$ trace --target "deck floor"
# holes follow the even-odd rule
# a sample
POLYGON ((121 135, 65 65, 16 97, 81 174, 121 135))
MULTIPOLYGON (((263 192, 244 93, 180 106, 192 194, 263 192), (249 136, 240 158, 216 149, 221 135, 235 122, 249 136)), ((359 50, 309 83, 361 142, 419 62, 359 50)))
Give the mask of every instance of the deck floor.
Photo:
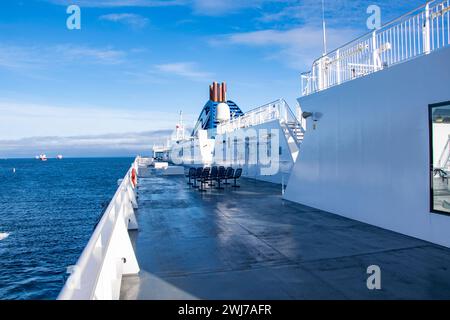
POLYGON ((214 190, 201 193, 189 187, 183 177, 154 176, 140 179, 137 219, 141 230, 131 234, 141 269, 139 276, 127 276, 122 279, 121 299, 330 299, 450 299, 450 250, 442 247, 314 209, 282 200, 280 186, 268 183, 243 179, 239 190, 232 190, 229 186, 223 191, 214 190), (372 291, 367 289, 367 268, 371 265, 378 265, 381 269, 381 290, 372 291))

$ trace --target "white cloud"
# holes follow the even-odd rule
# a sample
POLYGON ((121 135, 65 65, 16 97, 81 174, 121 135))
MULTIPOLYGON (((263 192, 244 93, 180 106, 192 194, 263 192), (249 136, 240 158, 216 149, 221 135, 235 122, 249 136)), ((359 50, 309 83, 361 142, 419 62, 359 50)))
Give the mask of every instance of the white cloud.
POLYGON ((143 28, 148 24, 149 21, 150 20, 140 15, 128 13, 122 13, 120 14, 109 14, 103 15, 98 18, 101 20, 121 23, 138 29, 143 28))
MULTIPOLYGON (((422 4, 422 0, 397 1, 379 0, 360 0, 356 1, 348 0, 325 0, 325 16, 327 25, 335 27, 340 26, 357 25, 364 28, 368 17, 367 8, 371 5, 377 5, 381 7, 383 19, 384 23, 422 4)), ((322 19, 322 4, 320 0, 302 0, 300 1, 291 1, 279 2, 283 5, 275 10, 267 11, 263 11, 258 21, 268 23, 274 23, 274 22, 286 24, 291 23, 297 23, 320 26, 322 19)), ((370 30, 364 29, 368 32, 370 30)))
POLYGON ((279 3, 292 2, 292 0, 80 0, 76 1, 66 0, 46 0, 50 2, 61 5, 77 4, 81 7, 97 7, 101 8, 116 7, 159 7, 182 6, 186 6, 191 7, 194 13, 201 15, 217 15, 230 14, 238 12, 241 10, 250 8, 257 9, 268 3, 279 3))
MULTIPOLYGON (((267 23, 273 22, 277 22, 286 18, 297 20, 301 20, 305 17, 305 13, 304 6, 297 5, 299 6, 289 6, 282 9, 276 12, 265 12, 256 20, 267 23)), ((318 19, 313 16, 318 15, 317 9, 314 15, 310 15, 310 19, 318 19)))
MULTIPOLYGON (((110 132, 121 133, 154 130, 163 130, 173 128, 178 119, 179 115, 175 112, 162 112, 153 110, 161 110, 155 106, 149 106, 147 110, 132 110, 130 106, 119 109, 94 106, 61 106, 41 105, 26 103, 21 103, 6 101, 0 101, 0 139, 7 140, 13 140, 33 136, 67 136, 90 135, 109 134, 110 132)), ((186 115, 186 119, 193 121, 194 117, 186 115)))
POLYGON ((81 7, 158 7, 177 6, 186 4, 187 0, 74 0, 46 0, 52 3, 60 5, 68 5, 75 4, 81 7))
POLYGON ((116 50, 110 47, 104 48, 99 48, 68 44, 64 44, 48 46, 24 46, 0 44, 0 68, 22 71, 28 69, 32 69, 47 68, 51 66, 74 62, 90 64, 119 64, 125 61, 126 52, 120 50, 116 50))
POLYGON ((178 62, 176 63, 161 64, 155 66, 156 71, 169 75, 174 75, 186 78, 193 80, 203 81, 204 80, 210 80, 214 75, 211 73, 199 70, 197 64, 192 62, 178 62))
POLYGON ((38 154, 45 153, 49 156, 53 157, 61 153, 67 156, 99 156, 122 155, 150 154, 153 145, 165 144, 171 134, 171 130, 154 130, 156 131, 136 132, 130 132, 95 135, 65 136, 45 136, 31 137, 13 140, 0 140, 0 157, 26 157, 31 158, 38 154))
MULTIPOLYGON (((254 47, 269 48, 276 48, 276 50, 270 52, 270 54, 266 55, 266 59, 276 59, 282 61, 297 70, 305 71, 305 68, 310 66, 314 60, 320 56, 322 52, 322 30, 319 28, 305 26, 284 30, 278 30, 272 29, 243 33, 236 33, 221 36, 210 41, 211 45, 223 44, 234 45, 242 45, 254 47)), ((354 30, 350 29, 328 29, 329 48, 333 48, 341 45, 352 39, 358 33, 354 30)))
POLYGON ((241 10, 245 9, 254 8, 260 8, 263 4, 271 2, 278 2, 275 0, 226 0, 228 1, 220 0, 193 0, 191 4, 193 7, 195 13, 205 15, 218 15, 234 13, 241 10))
POLYGON ((104 48, 97 48, 85 46, 81 46, 66 44, 53 46, 50 50, 54 49, 54 52, 61 56, 62 60, 78 61, 82 61, 87 63, 112 64, 119 64, 123 62, 126 55, 124 51, 114 49, 110 47, 104 48))
POLYGON ((31 52, 36 52, 37 47, 28 47, 12 46, 4 45, 0 44, 0 68, 15 69, 23 69, 34 68, 38 66, 42 61, 39 57, 31 52))

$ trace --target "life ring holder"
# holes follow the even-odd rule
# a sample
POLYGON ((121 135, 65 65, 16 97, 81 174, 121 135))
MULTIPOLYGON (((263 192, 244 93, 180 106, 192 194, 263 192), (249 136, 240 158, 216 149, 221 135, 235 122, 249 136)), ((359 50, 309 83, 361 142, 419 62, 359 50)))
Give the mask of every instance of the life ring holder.
POLYGON ((131 175, 131 182, 134 188, 136 188, 137 184, 137 173, 135 168, 132 168, 131 175))

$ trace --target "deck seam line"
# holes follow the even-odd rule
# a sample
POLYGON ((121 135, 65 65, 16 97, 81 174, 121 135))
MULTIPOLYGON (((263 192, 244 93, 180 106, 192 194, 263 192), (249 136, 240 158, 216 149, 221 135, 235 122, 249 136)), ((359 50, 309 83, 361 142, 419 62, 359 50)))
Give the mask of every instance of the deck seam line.
POLYGON ((327 258, 323 258, 319 259, 311 260, 296 261, 297 264, 313 263, 318 262, 330 260, 335 260, 345 258, 360 257, 373 255, 383 253, 388 253, 393 252, 404 251, 418 248, 433 247, 431 246, 427 244, 428 245, 420 245, 407 247, 391 249, 386 250, 382 250, 365 253, 356 254, 352 255, 345 255, 337 257, 327 258))

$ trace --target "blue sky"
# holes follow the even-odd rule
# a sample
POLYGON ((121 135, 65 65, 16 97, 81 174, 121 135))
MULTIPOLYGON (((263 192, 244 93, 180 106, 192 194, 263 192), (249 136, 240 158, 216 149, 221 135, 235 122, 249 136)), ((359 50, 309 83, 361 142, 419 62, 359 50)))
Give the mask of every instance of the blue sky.
MULTIPOLYGON (((40 152, 57 152, 57 148, 75 155, 89 155, 94 147, 97 155, 132 155, 142 150, 173 128, 179 110, 183 110, 187 121, 192 124, 206 101, 209 83, 213 81, 227 81, 229 88, 229 98, 237 102, 244 111, 279 98, 284 98, 293 106, 300 93, 299 73, 308 70, 311 63, 322 52, 321 23, 321 2, 316 0, 96 0, 69 1, 60 0, 9 0, 0 3, 0 157, 31 156, 40 152), (67 30, 66 25, 68 4, 78 4, 81 8, 82 30, 67 30), (149 131, 158 131, 153 136, 149 131)), ((424 3, 422 0, 396 1, 378 1, 326 0, 326 13, 330 49, 366 32, 367 7, 373 3, 382 8, 382 21, 386 22, 424 3)))

